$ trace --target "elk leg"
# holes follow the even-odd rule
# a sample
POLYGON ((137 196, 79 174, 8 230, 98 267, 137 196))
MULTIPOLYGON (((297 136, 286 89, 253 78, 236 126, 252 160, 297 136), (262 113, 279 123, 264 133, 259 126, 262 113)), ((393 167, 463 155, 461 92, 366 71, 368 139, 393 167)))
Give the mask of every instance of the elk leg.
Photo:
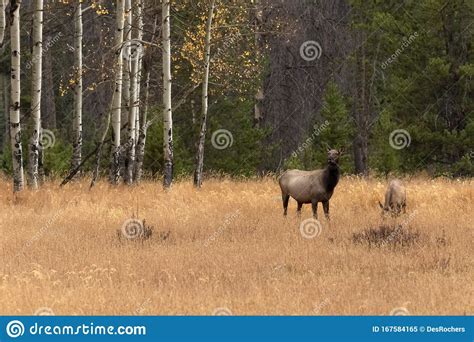
POLYGON ((283 205, 284 211, 284 216, 288 215, 287 214, 287 211, 289 199, 290 196, 285 194, 282 194, 283 205))
POLYGON ((329 201, 323 201, 322 204, 323 204, 323 208, 325 216, 328 221, 330 220, 329 213, 329 201))
POLYGON ((298 203, 297 212, 297 216, 300 217, 301 217, 301 211, 303 203, 299 202, 298 203))
POLYGON ((312 201, 312 206, 313 218, 318 219, 317 210, 318 202, 316 201, 312 201))

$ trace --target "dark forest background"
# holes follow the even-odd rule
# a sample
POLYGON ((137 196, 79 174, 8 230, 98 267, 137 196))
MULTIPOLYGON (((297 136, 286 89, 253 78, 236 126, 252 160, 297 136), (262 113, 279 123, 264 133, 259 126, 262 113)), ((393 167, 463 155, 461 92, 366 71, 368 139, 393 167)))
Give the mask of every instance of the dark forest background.
MULTIPOLYGON (((324 166, 326 146, 346 148, 347 152, 341 163, 344 173, 367 174, 409 173, 424 171, 433 176, 472 176, 474 172, 473 14, 474 2, 466 0, 363 1, 263 0, 259 1, 221 0, 216 3, 209 91, 209 126, 206 141, 204 168, 206 173, 222 173, 237 176, 250 176, 292 167, 308 169, 324 166), (224 149, 213 148, 212 133, 220 129, 231 132, 232 144, 224 149), (321 47, 313 50, 319 57, 303 58, 302 51, 313 40, 321 47), (402 146, 393 147, 394 132, 403 131, 402 146)), ((175 175, 190 175, 193 171, 200 124, 200 74, 202 66, 203 31, 207 10, 207 1, 172 1, 171 33, 172 37, 173 104, 181 103, 174 113, 174 147, 175 175)), ((64 176, 70 168, 73 95, 70 85, 73 73, 73 45, 72 4, 65 1, 47 1, 44 14, 42 126, 55 133, 55 145, 45 150, 45 173, 50 176, 64 176)), ((95 10, 84 13, 84 156, 93 150, 103 131, 113 89, 113 64, 114 1, 89 2, 95 10)), ((151 72, 150 117, 160 117, 149 127, 144 167, 147 176, 161 174, 163 164, 161 105, 162 94, 160 36, 161 4, 157 1, 146 1, 144 40, 154 42, 145 49, 145 68, 151 72), (153 35, 156 20, 159 27, 153 35)), ((11 174, 11 154, 8 135, 9 44, 7 37, 0 56, 0 171, 11 174)), ((22 1, 22 127, 26 145, 29 129, 30 81, 32 1, 22 1)), ((90 171, 94 165, 92 160, 85 165, 85 171, 90 171)), ((104 171, 109 161, 104 157, 104 171)))

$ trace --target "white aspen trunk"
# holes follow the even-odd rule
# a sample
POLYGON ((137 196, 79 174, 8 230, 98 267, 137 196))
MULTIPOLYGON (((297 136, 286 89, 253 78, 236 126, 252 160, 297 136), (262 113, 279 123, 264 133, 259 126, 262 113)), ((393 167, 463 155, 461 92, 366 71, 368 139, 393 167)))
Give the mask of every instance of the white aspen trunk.
POLYGON ((12 153, 13 175, 13 189, 15 192, 20 191, 24 188, 23 160, 21 141, 20 112, 20 33, 20 13, 21 0, 10 0, 10 21, 11 57, 11 84, 10 107, 10 130, 12 153))
POLYGON ((137 154, 136 159, 137 157, 135 168, 135 180, 138 184, 140 182, 143 174, 143 165, 144 155, 148 125, 147 120, 148 109, 149 91, 150 72, 148 71, 146 75, 145 82, 145 94, 144 105, 141 123, 141 127, 139 131, 139 135, 137 145, 137 154))
MULTIPOLYGON (((143 70, 146 74, 144 84, 145 88, 144 105, 140 122, 142 127, 136 125, 137 129, 140 127, 138 133, 136 158, 135 175, 135 180, 138 184, 141 180, 143 175, 143 164, 145 148, 147 133, 148 123, 147 121, 149 97, 149 87, 150 77, 151 59, 149 55, 151 52, 150 48, 148 51, 148 55, 146 57, 144 51, 143 52, 141 62, 143 65, 143 70), (148 63, 143 63, 145 56, 148 63)), ((156 34, 157 29, 158 17, 156 16, 154 21, 153 32, 150 41, 153 42, 156 34)))
POLYGON ((120 145, 121 123, 121 112, 122 90, 122 57, 124 22, 124 0, 117 0, 116 26, 115 37, 115 46, 116 50, 115 55, 116 60, 115 65, 115 83, 111 109, 112 113, 112 150, 110 176, 110 182, 113 184, 117 184, 119 179, 120 165, 120 145))
POLYGON ((9 124, 8 126, 9 119, 8 115, 9 109, 9 88, 8 84, 9 80, 8 79, 7 74, 1 74, 2 83, 4 92, 3 94, 4 98, 4 110, 6 121, 6 128, 5 128, 7 136, 9 137, 9 124))
POLYGON ((163 132, 164 172, 163 186, 168 189, 171 186, 173 177, 173 149, 172 114, 171 91, 172 82, 171 67, 170 18, 170 0, 163 0, 162 5, 162 52, 163 74, 163 132))
MULTIPOLYGON (((143 44, 139 43, 139 47, 138 56, 136 60, 137 66, 136 94, 136 104, 133 105, 136 111, 135 116, 136 120, 135 129, 135 142, 137 143, 139 135, 140 121, 140 114, 141 104, 140 97, 141 85, 143 66, 143 57, 144 51, 143 44)), ((145 0, 137 0, 137 39, 139 42, 143 40, 143 26, 144 28, 143 19, 143 8, 145 4, 145 0)))
POLYGON ((33 19, 33 42, 32 65, 32 86, 31 90, 32 94, 31 101, 31 112, 33 123, 33 132, 30 140, 29 153, 29 186, 33 189, 38 189, 38 172, 39 168, 38 163, 39 159, 39 155, 41 148, 40 144, 41 130, 41 96, 42 74, 42 42, 43 12, 43 0, 35 0, 34 6, 35 4, 33 19))
POLYGON ((83 74, 82 67, 82 39, 83 35, 82 12, 82 5, 79 1, 74 13, 74 24, 75 28, 74 39, 74 66, 75 72, 74 95, 73 133, 73 150, 71 162, 71 169, 75 169, 81 162, 82 158, 82 103, 83 105, 82 96, 83 92, 82 75, 83 74))
POLYGON ((130 185, 133 183, 133 178, 135 167, 135 160, 137 128, 137 120, 139 104, 139 85, 140 79, 139 75, 140 71, 141 47, 142 34, 140 33, 141 29, 140 25, 141 9, 141 0, 135 0, 135 7, 134 14, 137 23, 134 31, 136 39, 129 45, 129 50, 131 67, 130 78, 130 104, 128 120, 128 127, 127 158, 125 176, 126 183, 130 185))
MULTIPOLYGON (((127 123, 127 133, 129 128, 130 108, 130 86, 131 60, 130 49, 132 33, 132 13, 131 0, 125 0, 124 7, 125 16, 123 46, 122 58, 123 62, 122 71, 123 75, 122 92, 122 120, 127 123)), ((127 143, 122 143, 120 158, 120 171, 125 181, 128 182, 127 175, 128 164, 127 154, 128 156, 128 134, 124 134, 123 141, 127 141, 127 143)))
POLYGON ((0 47, 2 47, 3 46, 4 38, 6 23, 5 10, 6 4, 6 0, 0 0, 0 47))
POLYGON ((0 72, 0 86, 2 89, 2 97, 1 95, 3 117, 4 127, 2 127, 3 131, 2 139, 0 142, 0 147, 1 145, 0 151, 3 152, 9 141, 9 129, 8 125, 9 121, 9 106, 8 102, 9 95, 8 78, 6 74, 0 72))
POLYGON ((196 155, 196 166, 194 176, 194 186, 201 187, 202 183, 202 177, 204 158, 204 153, 205 139, 207 127, 208 103, 208 88, 209 78, 210 56, 210 48, 211 36, 212 20, 215 4, 215 0, 212 0, 210 5, 206 27, 205 47, 204 66, 204 71, 202 89, 202 120, 200 133, 197 152, 196 155))

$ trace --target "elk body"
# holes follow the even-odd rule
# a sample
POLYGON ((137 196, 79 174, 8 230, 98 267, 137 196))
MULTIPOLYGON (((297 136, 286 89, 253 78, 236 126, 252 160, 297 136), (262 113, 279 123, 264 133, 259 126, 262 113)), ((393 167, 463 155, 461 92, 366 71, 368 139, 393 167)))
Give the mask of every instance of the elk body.
POLYGON ((403 209, 403 213, 406 213, 406 190, 404 186, 400 180, 396 179, 390 182, 386 191, 385 196, 385 202, 383 206, 379 200, 379 205, 383 211, 383 214, 390 213, 394 216, 398 216, 403 209))
POLYGON ((326 168, 312 171, 292 170, 287 170, 280 176, 279 183, 281 189, 283 202, 284 214, 286 216, 290 196, 298 202, 297 214, 301 215, 301 209, 303 204, 311 203, 312 207, 313 217, 317 219, 317 207, 319 202, 322 202, 325 215, 329 220, 329 201, 333 194, 335 188, 338 183, 340 175, 340 170, 338 164, 338 160, 342 152, 331 148, 328 152, 328 163, 326 168))

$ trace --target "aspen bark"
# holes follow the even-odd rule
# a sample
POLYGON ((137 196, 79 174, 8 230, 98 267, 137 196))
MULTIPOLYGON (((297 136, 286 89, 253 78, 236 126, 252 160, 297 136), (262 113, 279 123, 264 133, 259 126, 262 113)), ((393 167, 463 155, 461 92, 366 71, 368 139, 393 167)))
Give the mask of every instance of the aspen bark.
POLYGON ((5 14, 6 0, 0 0, 0 47, 2 47, 3 46, 5 30, 6 25, 5 14))
POLYGON ((7 75, 1 72, 0 73, 0 86, 2 90, 1 98, 2 104, 2 108, 1 108, 3 116, 2 120, 5 126, 1 127, 2 131, 1 133, 2 137, 0 143, 0 151, 3 152, 5 147, 9 142, 9 126, 8 128, 9 122, 9 89, 8 84, 9 80, 7 75))
POLYGON ((75 28, 74 39, 74 67, 75 71, 74 90, 74 103, 73 126, 73 150, 71 162, 71 169, 75 169, 81 162, 82 156, 82 107, 83 101, 82 96, 83 92, 82 73, 82 39, 83 35, 82 12, 82 5, 79 1, 74 13, 74 24, 75 28))
POLYGON ((136 111, 135 114, 135 142, 137 142, 139 133, 140 121, 140 91, 142 78, 143 64, 143 54, 144 50, 143 45, 141 42, 143 39, 143 12, 144 0, 136 0, 137 2, 136 18, 137 24, 137 41, 138 51, 137 57, 135 61, 137 64, 137 76, 136 83, 137 81, 136 94, 136 103, 134 107, 136 111))
POLYGON ((139 106, 139 94, 140 72, 140 68, 141 52, 142 48, 141 44, 142 36, 141 9, 142 7, 141 0, 136 0, 135 3, 134 15, 137 23, 134 31, 134 35, 136 38, 129 46, 130 61, 131 65, 130 80, 130 103, 127 133, 128 131, 127 154, 127 168, 125 172, 125 178, 128 185, 133 184, 133 179, 135 167, 135 159, 137 132, 137 121, 139 106))
POLYGON ((135 170, 135 180, 138 184, 141 180, 143 175, 143 165, 144 155, 147 133, 148 124, 147 119, 148 112, 149 92, 150 73, 149 70, 146 74, 144 85, 145 87, 145 91, 144 106, 141 121, 141 125, 138 138, 137 145, 137 152, 135 170))
POLYGON ((212 0, 209 9, 206 27, 205 47, 204 64, 204 71, 202 89, 202 120, 197 152, 196 155, 196 164, 194 176, 194 186, 199 188, 202 184, 202 178, 204 158, 204 153, 205 139, 207 127, 208 105, 208 88, 209 78, 210 56, 210 48, 211 36, 212 20, 215 4, 215 0, 212 0))
POLYGON ((144 28, 143 19, 143 8, 145 4, 145 0, 137 0, 137 9, 136 13, 137 21, 137 34, 138 47, 139 47, 137 59, 135 61, 137 64, 137 68, 136 91, 136 102, 133 106, 135 109, 135 117, 136 121, 135 126, 135 143, 137 143, 139 135, 140 121, 141 98, 140 96, 142 76, 143 66, 143 59, 144 49, 141 40, 143 40, 143 26, 144 28))
POLYGON ((13 175, 13 188, 14 192, 21 191, 24 187, 23 158, 21 139, 20 114, 20 35, 20 12, 21 0, 10 0, 10 28, 11 50, 11 82, 10 105, 10 132, 12 153, 13 175))
POLYGON ((115 53, 115 82, 111 108, 112 114, 112 145, 111 154, 110 182, 113 184, 117 184, 119 179, 120 171, 120 145, 121 123, 121 112, 122 90, 122 49, 124 25, 124 0, 117 0, 116 26, 115 39, 115 48, 117 49, 115 53))
MULTIPOLYGON (((152 56, 151 55, 151 46, 147 51, 147 55, 143 52, 141 61, 143 65, 143 71, 145 75, 144 86, 144 106, 143 111, 138 113, 137 115, 141 115, 140 122, 140 126, 136 126, 138 133, 135 172, 135 180, 137 183, 140 182, 143 175, 143 164, 145 148, 147 133, 148 123, 147 118, 148 114, 149 92, 150 74, 152 56), (138 127, 140 127, 139 131, 138 127)), ((150 41, 153 42, 156 34, 157 28, 158 18, 159 17, 155 16, 152 35, 150 41)))
MULTIPOLYGON (((130 114, 130 83, 131 61, 130 48, 132 29, 132 15, 131 0, 124 0, 124 24, 122 52, 122 72, 123 76, 122 81, 122 121, 129 123, 128 122, 130 114)), ((122 143, 120 159, 122 169, 121 170, 126 181, 127 159, 127 144, 122 143)), ((128 140, 124 134, 123 141, 128 140)))
POLYGON ((171 91, 172 82, 171 67, 170 21, 170 0, 163 0, 162 7, 162 49, 163 71, 163 133, 164 171, 163 187, 168 188, 171 186, 173 177, 173 129, 172 114, 171 91))
POLYGON ((39 154, 41 149, 40 143, 41 131, 41 97, 42 75, 42 42, 43 12, 43 0, 35 0, 34 6, 33 25, 33 41, 32 66, 32 85, 31 90, 32 94, 31 101, 31 114, 33 122, 33 131, 30 139, 29 154, 29 186, 33 189, 37 189, 38 187, 39 154))

